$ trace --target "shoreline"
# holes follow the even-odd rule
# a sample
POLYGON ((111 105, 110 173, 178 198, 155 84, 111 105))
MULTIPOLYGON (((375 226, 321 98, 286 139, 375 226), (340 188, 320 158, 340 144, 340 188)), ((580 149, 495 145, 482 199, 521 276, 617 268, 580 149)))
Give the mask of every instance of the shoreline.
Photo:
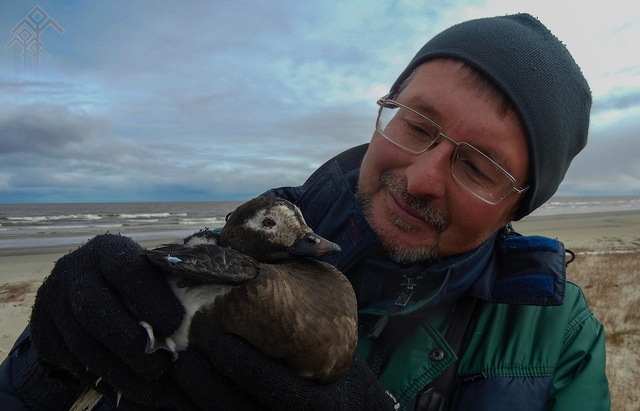
MULTIPOLYGON (((93 236, 87 235, 83 241, 71 245, 65 244, 36 247, 10 247, 0 248, 0 361, 5 356, 27 323, 37 288, 49 273, 58 259, 82 245, 93 236), (22 294, 15 295, 16 290, 22 290, 22 294)), ((590 213, 529 216, 518 222, 513 223, 515 230, 524 235, 542 235, 547 237, 556 238, 564 243, 566 248, 578 253, 591 253, 640 252, 640 210, 635 211, 597 212, 590 213)), ((133 238, 145 247, 152 248, 164 243, 175 242, 178 237, 175 231, 148 231, 141 235, 135 232, 124 234, 133 238)))
MULTIPOLYGON (((6 247, 0 247, 0 260, 5 257, 20 256, 29 256, 48 254, 62 256, 82 246, 93 237, 90 237, 85 240, 72 244, 66 244, 66 243, 54 245, 32 246, 6 247)), ((141 238, 134 235, 121 234, 124 236, 129 237, 144 247, 155 247, 167 243, 181 241, 181 237, 171 236, 163 232, 158 232, 157 235, 141 238)), ((0 272, 0 283, 2 283, 1 270, 0 272)), ((103 234, 98 232, 95 236, 103 234)), ((187 233, 184 237, 189 236, 187 233)))
MULTIPOLYGON (((566 248, 576 252, 640 251, 640 210, 625 211, 529 216, 513 223, 515 231, 523 235, 539 235, 557 239, 565 244, 566 248)), ((16 247, 0 247, 0 284, 22 281, 42 281, 52 268, 56 260, 86 243, 93 235, 89 234, 83 237, 82 241, 72 242, 64 241, 60 244, 16 247)), ((193 231, 159 231, 153 231, 122 233, 132 238, 144 247, 151 248, 167 243, 178 241, 193 231)))
POLYGON ((557 239, 565 244, 565 248, 578 252, 636 251, 640 251, 640 210, 627 210, 612 212, 600 212, 573 214, 562 214, 543 216, 529 216, 520 221, 513 223, 514 229, 524 235, 540 235, 557 239))
POLYGON ((129 237, 141 244, 147 244, 151 246, 162 243, 178 241, 199 230, 197 229, 164 229, 142 228, 132 229, 127 230, 111 231, 103 231, 96 229, 75 233, 65 233, 55 234, 51 233, 41 234, 41 233, 22 235, 4 235, 0 240, 0 256, 26 253, 37 254, 39 249, 46 250, 48 249, 53 250, 74 249, 82 245, 95 236, 107 233, 118 234, 129 237))

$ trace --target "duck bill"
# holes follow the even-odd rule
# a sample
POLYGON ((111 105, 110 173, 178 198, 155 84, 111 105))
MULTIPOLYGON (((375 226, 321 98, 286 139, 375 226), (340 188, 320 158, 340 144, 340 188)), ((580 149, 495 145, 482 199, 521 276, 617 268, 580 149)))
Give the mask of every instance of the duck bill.
POLYGON ((289 254, 297 256, 302 256, 317 257, 325 255, 329 255, 337 253, 341 251, 341 249, 339 245, 323 238, 312 232, 309 232, 303 237, 289 250, 289 254))

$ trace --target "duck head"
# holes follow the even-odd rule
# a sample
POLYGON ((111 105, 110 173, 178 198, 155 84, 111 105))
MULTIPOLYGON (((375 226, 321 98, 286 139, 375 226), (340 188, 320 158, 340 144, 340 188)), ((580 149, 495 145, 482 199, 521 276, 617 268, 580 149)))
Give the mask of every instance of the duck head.
POLYGON ((258 197, 241 205, 228 216, 226 223, 220 234, 219 244, 224 247, 229 247, 262 262, 272 262, 300 256, 318 256, 337 253, 341 250, 338 245, 315 234, 307 225, 298 207, 286 200, 275 197, 258 197))

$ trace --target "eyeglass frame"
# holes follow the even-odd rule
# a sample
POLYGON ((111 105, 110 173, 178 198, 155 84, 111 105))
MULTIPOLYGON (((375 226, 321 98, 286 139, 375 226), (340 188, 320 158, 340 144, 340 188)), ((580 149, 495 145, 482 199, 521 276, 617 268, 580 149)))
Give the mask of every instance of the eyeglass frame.
POLYGON ((498 163, 490 157, 472 145, 466 142, 457 142, 443 133, 443 129, 439 124, 413 109, 392 99, 388 99, 389 93, 377 100, 377 104, 380 106, 376 120, 375 129, 387 140, 398 147, 411 153, 418 155, 430 150, 438 145, 440 136, 454 144, 455 148, 451 157, 450 168, 451 174, 457 183, 474 196, 487 203, 493 205, 497 205, 513 191, 517 194, 521 194, 528 190, 530 186, 516 188, 516 179, 498 163), (489 161, 511 181, 511 187, 495 202, 490 201, 477 194, 463 184, 453 173, 453 164, 456 159, 456 155, 461 144, 463 144, 472 149, 481 155, 489 161), (436 136, 425 149, 418 152, 409 149, 401 145, 386 135, 380 128, 380 119, 382 111, 387 103, 391 103, 407 110, 419 116, 434 126, 439 131, 436 136))

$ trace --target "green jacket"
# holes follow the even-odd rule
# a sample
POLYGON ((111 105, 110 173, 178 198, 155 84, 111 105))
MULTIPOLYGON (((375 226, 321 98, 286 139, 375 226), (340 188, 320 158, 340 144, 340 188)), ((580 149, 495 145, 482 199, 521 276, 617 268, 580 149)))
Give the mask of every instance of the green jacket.
POLYGON ((369 253, 379 242, 353 200, 360 161, 366 147, 360 146, 345 152, 319 169, 303 186, 274 189, 265 194, 283 197, 297 204, 316 233, 341 245, 342 253, 324 259, 341 269, 353 283, 360 309, 358 354, 372 366, 384 388, 390 391, 406 411, 415 410, 415 398, 429 382, 457 360, 444 338, 457 303, 464 296, 476 296, 477 302, 466 333, 463 353, 458 364, 451 410, 497 411, 504 410, 610 410, 610 400, 605 368, 605 338, 602 325, 592 314, 579 287, 565 280, 565 251, 561 242, 543 237, 525 237, 506 231, 497 233, 477 249, 431 266, 400 267, 392 263, 370 259, 369 253), (406 289, 407 278, 416 279, 416 291, 403 309, 393 308, 397 290, 406 289), (367 336, 381 318, 391 312, 382 339, 372 340, 367 336))
MULTIPOLYGON (((452 409, 457 410, 609 410, 610 406, 607 380, 604 373, 605 364, 604 329, 592 314, 580 289, 570 281, 565 289, 564 304, 557 306, 540 306, 501 304, 478 300, 466 334, 464 353, 459 362, 452 409)), ((444 312, 424 321, 396 348, 379 380, 404 406, 410 403, 424 386, 457 359, 443 338, 452 317, 452 312, 444 312), (439 350, 445 354, 441 359, 434 354, 439 350)), ((386 312, 378 310, 362 310, 361 323, 369 325, 386 312)), ((358 352, 362 358, 369 358, 371 342, 364 331, 361 336, 358 352)))

